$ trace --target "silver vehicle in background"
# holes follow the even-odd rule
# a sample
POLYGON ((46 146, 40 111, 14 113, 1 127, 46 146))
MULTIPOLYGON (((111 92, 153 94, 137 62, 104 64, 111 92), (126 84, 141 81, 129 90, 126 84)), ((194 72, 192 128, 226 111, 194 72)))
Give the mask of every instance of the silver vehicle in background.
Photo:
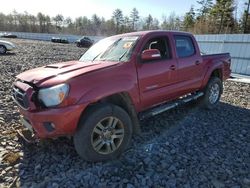
POLYGON ((8 51, 10 51, 16 48, 16 47, 13 43, 6 41, 0 40, 0 54, 4 54, 8 51))

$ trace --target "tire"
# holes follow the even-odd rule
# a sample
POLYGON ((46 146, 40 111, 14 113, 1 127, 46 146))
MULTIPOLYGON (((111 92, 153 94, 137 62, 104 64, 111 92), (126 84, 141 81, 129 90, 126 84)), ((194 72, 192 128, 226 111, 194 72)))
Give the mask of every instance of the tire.
POLYGON ((117 106, 110 104, 97 104, 89 109, 81 119, 79 123, 78 128, 73 138, 75 148, 77 152, 81 157, 87 161, 96 162, 101 161, 105 161, 114 159, 120 156, 125 150, 128 146, 131 140, 132 136, 132 123, 131 119, 125 110, 117 106), (114 125, 112 129, 112 125, 114 125))
POLYGON ((201 104, 203 108, 211 110, 211 109, 215 108, 219 101, 222 93, 223 91, 223 87, 222 80, 220 78, 216 77, 211 77, 204 91, 204 95, 201 99, 201 104))
POLYGON ((0 54, 5 54, 7 51, 6 47, 2 45, 0 45, 0 54))

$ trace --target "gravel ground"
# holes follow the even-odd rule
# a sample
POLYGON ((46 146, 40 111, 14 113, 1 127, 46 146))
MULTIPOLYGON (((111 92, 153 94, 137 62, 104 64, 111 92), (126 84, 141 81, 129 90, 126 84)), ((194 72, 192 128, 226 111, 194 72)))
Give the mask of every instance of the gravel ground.
POLYGON ((0 187, 129 187, 186 187, 226 187, 243 188, 250 187, 250 84, 228 81, 224 83, 225 90, 220 103, 216 109, 212 111, 203 110, 192 104, 187 105, 164 113, 141 122, 142 126, 142 134, 134 138, 130 148, 117 160, 104 163, 89 163, 80 159, 75 151, 71 140, 64 138, 53 140, 40 141, 35 143, 27 143, 17 134, 17 130, 22 130, 23 128, 19 121, 19 114, 16 106, 11 98, 11 86, 17 74, 28 69, 55 62, 76 59, 83 53, 84 49, 78 48, 71 44, 66 45, 47 42, 13 39, 18 48, 14 53, 0 57, 0 77, 1 81, 0 94, 0 187))

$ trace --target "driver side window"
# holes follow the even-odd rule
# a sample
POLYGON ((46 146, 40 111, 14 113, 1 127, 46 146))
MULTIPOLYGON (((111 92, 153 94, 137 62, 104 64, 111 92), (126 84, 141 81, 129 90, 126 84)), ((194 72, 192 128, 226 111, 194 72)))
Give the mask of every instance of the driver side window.
POLYGON ((154 38, 149 40, 146 44, 143 49, 143 51, 149 49, 157 49, 159 50, 161 55, 161 59, 171 59, 171 57, 169 45, 168 40, 167 41, 166 37, 157 37, 159 38, 154 38))

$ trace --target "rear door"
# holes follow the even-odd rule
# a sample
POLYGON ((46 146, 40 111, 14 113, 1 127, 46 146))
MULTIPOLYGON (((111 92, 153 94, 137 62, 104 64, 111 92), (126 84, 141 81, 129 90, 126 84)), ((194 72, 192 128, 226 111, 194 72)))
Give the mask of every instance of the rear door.
POLYGON ((142 109, 145 109, 157 104, 164 102, 167 98, 169 92, 171 92, 171 89, 169 89, 175 82, 177 62, 175 58, 173 58, 172 53, 170 48, 169 35, 163 36, 151 37, 144 41, 143 47, 140 52, 141 53, 147 49, 158 49, 161 53, 161 59, 144 62, 139 58, 137 65, 138 77, 139 87, 141 98, 142 109))
POLYGON ((177 77, 178 90, 181 93, 191 92, 196 89, 199 88, 202 81, 202 77, 204 65, 197 45, 194 41, 194 38, 190 35, 174 35, 175 49, 178 62, 177 77))

